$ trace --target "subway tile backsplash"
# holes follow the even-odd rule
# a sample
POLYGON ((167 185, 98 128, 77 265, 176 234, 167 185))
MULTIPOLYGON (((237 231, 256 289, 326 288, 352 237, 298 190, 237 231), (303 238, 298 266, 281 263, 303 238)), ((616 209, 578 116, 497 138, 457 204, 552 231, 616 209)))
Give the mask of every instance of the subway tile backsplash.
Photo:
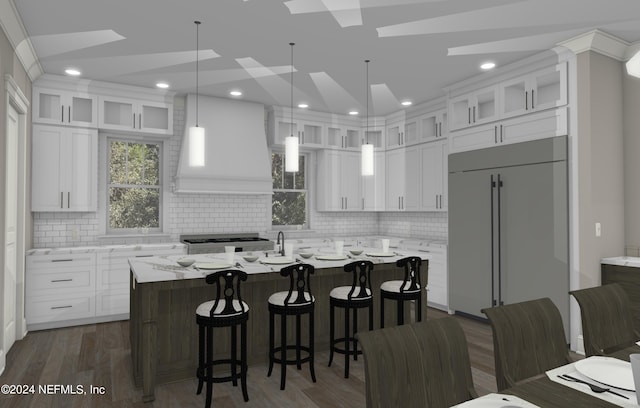
MULTIPOLYGON (((271 196, 263 195, 183 194, 174 194, 168 188, 168 214, 163 235, 141 235, 133 237, 106 237, 103 230, 104 220, 100 219, 102 212, 92 213, 33 213, 33 248, 166 242, 178 240, 181 234, 241 232, 256 232, 269 237, 273 236, 269 220, 271 196)), ((325 236, 354 236, 386 235, 422 238, 447 239, 447 213, 357 213, 343 212, 321 213, 312 211, 310 215, 311 232, 287 231, 288 236, 305 236, 309 234, 325 236)), ((168 153, 168 172, 172 177, 176 172, 184 127, 184 98, 174 98, 174 135, 163 144, 168 153)), ((98 197, 104 197, 104 186, 98 197)), ((101 178, 99 184, 107 183, 101 178)), ((99 202, 99 208, 105 207, 99 202)))

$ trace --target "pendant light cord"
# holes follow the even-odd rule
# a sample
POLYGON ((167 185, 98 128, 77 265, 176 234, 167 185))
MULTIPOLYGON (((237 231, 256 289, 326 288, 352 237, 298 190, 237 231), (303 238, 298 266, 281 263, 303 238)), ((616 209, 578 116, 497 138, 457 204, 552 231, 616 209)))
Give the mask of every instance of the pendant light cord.
POLYGON ((366 144, 368 144, 369 124, 369 73, 369 69, 368 65, 370 61, 371 60, 365 60, 366 66, 366 128, 365 132, 366 144))
POLYGON ((290 98, 291 105, 290 105, 291 127, 291 136, 293 136, 293 124, 294 126, 293 117, 293 73, 294 69, 293 64, 294 66, 293 48, 295 44, 296 43, 288 43, 291 47, 291 66, 290 79, 290 83, 291 87, 290 92, 291 93, 290 98))
POLYGON ((196 127, 198 127, 199 103, 199 25, 202 23, 199 21, 193 21, 196 25, 196 127))

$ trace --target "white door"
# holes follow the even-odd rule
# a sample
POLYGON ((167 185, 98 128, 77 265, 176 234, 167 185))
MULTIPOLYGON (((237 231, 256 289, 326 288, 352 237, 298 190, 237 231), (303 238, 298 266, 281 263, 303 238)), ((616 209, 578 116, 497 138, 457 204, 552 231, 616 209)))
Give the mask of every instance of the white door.
POLYGON ((18 153, 18 113, 9 103, 7 116, 6 165, 5 216, 4 279, 4 292, 3 341, 2 348, 6 354, 16 340, 16 325, 17 261, 17 222, 18 214, 17 210, 18 190, 18 165, 17 161, 18 153))

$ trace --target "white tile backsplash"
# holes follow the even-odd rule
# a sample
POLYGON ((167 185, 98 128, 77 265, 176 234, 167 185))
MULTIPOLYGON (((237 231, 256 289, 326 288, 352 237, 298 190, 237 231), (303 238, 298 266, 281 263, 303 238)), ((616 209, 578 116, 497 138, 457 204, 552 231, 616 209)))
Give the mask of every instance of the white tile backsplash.
MULTIPOLYGON (((166 188, 168 211, 164 234, 132 237, 105 237, 103 229, 105 221, 100 219, 102 212, 90 213, 33 213, 33 248, 81 246, 112 244, 153 243, 167 241, 177 241, 181 234, 200 233, 257 232, 267 236, 273 235, 269 219, 272 196, 264 195, 184 194, 175 194, 166 188)), ((447 213, 355 213, 341 212, 321 213, 312 211, 310 215, 310 226, 314 234, 325 236, 354 236, 387 235, 417 238, 447 238, 447 213)), ((185 125, 184 120, 184 98, 178 96, 174 101, 174 135, 164 142, 168 160, 168 174, 172 177, 176 172, 185 125)), ((287 231, 287 236, 308 235, 303 231, 287 231)), ((105 207, 99 203, 100 209, 105 207)))

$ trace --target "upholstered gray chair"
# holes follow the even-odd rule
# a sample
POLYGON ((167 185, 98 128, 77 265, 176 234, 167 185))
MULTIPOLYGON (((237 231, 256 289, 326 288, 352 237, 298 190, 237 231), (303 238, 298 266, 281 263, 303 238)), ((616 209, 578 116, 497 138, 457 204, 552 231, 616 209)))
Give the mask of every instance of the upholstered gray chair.
POLYGON ((495 367, 496 379, 498 391, 515 386, 518 383, 542 374, 546 371, 573 362, 570 358, 561 316, 557 308, 549 298, 540 299, 483 309, 482 312, 487 315, 491 325, 493 334, 495 367))
POLYGON ((356 335, 361 345, 365 358, 366 404, 367 408, 386 408, 393 407, 414 408, 433 408, 448 407, 477 397, 473 384, 466 338, 458 322, 452 316, 438 319, 360 333, 356 335))

